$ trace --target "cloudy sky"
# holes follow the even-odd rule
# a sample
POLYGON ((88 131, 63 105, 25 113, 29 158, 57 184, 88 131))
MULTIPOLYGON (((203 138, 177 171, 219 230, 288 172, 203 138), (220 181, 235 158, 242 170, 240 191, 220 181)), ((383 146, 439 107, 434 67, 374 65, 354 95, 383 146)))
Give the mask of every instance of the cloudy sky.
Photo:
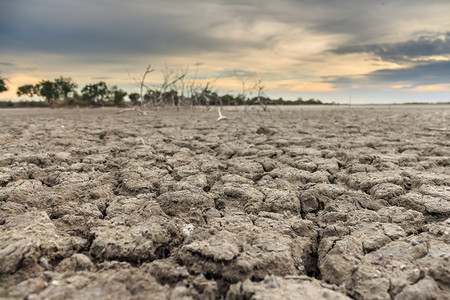
POLYGON ((149 63, 155 68, 148 81, 155 86, 161 82, 161 69, 166 67, 175 71, 189 67, 191 76, 198 67, 198 77, 205 81, 214 81, 214 89, 220 92, 237 93, 241 84, 233 76, 234 71, 251 75, 248 85, 258 78, 264 82, 266 94, 271 97, 298 98, 317 98, 327 102, 356 103, 445 102, 450 101, 450 0, 297 0, 258 1, 252 0, 43 0, 0 0, 0 74, 8 79, 11 92, 0 94, 0 100, 15 97, 15 87, 61 76, 70 76, 81 86, 102 80, 130 91, 138 90, 132 78, 141 76, 149 63))

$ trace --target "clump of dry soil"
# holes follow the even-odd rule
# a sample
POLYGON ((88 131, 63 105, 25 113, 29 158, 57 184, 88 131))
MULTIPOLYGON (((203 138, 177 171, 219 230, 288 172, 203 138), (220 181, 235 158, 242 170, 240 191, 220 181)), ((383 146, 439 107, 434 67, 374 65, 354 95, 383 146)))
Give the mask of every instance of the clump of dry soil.
POLYGON ((315 107, 273 108, 267 113, 255 108, 224 108, 228 121, 216 122, 217 110, 148 111, 146 116, 133 112, 118 114, 115 109, 77 110, 0 110, 0 297, 24 299, 284 299, 448 299, 450 289, 450 107, 442 106, 315 107))

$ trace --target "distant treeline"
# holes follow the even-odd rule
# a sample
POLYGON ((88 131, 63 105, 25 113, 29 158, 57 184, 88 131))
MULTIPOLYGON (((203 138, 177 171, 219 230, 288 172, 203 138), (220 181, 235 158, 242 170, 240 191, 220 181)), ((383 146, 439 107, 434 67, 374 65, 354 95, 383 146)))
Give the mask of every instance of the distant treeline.
MULTIPOLYGON (((101 104, 95 104, 93 105, 89 102, 84 100, 80 97, 74 96, 76 97, 69 97, 52 103, 52 107, 93 107, 97 106, 112 107, 116 106, 123 107, 132 105, 136 105, 139 103, 135 103, 123 101, 118 105, 111 100, 106 100, 101 104)), ((213 96, 208 104, 201 101, 191 105, 260 105, 260 101, 255 97, 245 101, 241 98, 226 94, 227 95, 220 96, 216 98, 213 96)), ((304 100, 300 98, 296 100, 285 100, 281 98, 275 99, 264 97, 261 101, 266 105, 333 105, 337 103, 323 103, 322 101, 315 99, 304 100)), ((8 101, 0 101, 0 108, 31 108, 38 107, 42 108, 46 107, 50 107, 50 105, 47 101, 27 100, 22 100, 13 102, 10 100, 8 101)), ((177 105, 177 99, 174 105, 177 105)))
POLYGON ((60 77, 53 80, 42 80, 34 85, 28 84, 18 87, 16 92, 17 96, 29 98, 19 101, 0 102, 0 108, 17 107, 53 107, 76 106, 83 107, 88 106, 92 107, 99 106, 116 106, 120 107, 133 105, 150 106, 186 106, 233 105, 260 105, 265 109, 267 105, 320 105, 325 103, 316 99, 303 100, 301 97, 293 101, 280 98, 274 99, 263 96, 261 81, 256 86, 258 91, 257 96, 249 97, 252 93, 252 89, 244 90, 236 96, 230 94, 220 95, 212 91, 209 83, 203 86, 195 81, 183 82, 185 75, 172 78, 165 76, 165 81, 160 87, 152 89, 145 86, 141 83, 140 93, 129 93, 115 86, 110 87, 102 81, 84 86, 81 90, 77 90, 78 86, 70 77, 60 77), (46 101, 36 101, 34 97, 39 97, 46 101))
POLYGON ((25 100, 27 101, 12 102, 11 100, 9 101, 0 101, 0 108, 24 108, 45 107, 49 107, 48 103, 47 103, 43 101, 35 101, 29 100, 31 101, 25 100))

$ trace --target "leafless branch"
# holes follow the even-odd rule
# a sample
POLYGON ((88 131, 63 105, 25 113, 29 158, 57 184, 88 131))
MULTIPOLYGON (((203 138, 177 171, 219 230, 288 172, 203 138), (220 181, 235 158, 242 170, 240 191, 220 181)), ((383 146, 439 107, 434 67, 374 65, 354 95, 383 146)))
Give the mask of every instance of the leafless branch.
POLYGON ((145 79, 148 74, 154 71, 155 70, 151 68, 151 64, 149 64, 141 79, 140 84, 140 91, 141 107, 142 110, 144 103, 144 99, 143 90, 145 83, 145 79))

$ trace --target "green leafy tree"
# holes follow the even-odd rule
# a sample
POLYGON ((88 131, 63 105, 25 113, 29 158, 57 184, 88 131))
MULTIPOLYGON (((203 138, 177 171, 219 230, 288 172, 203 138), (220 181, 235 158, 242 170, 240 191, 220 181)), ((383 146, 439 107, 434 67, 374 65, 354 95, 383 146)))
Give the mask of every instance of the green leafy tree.
POLYGON ((83 99, 87 100, 93 105, 104 105, 104 101, 107 99, 109 91, 107 86, 105 82, 101 81, 99 83, 86 85, 81 91, 83 95, 83 99))
POLYGON ((117 86, 113 86, 110 91, 113 97, 114 104, 115 106, 119 106, 123 104, 124 98, 127 94, 128 93, 121 89, 120 90, 117 86))
POLYGON ((18 97, 19 96, 27 95, 31 97, 38 94, 39 92, 39 87, 40 86, 36 85, 27 84, 19 87, 18 88, 16 93, 18 97))
POLYGON ((220 102, 219 99, 219 97, 217 93, 212 91, 208 89, 206 89, 202 92, 201 96, 202 98, 201 105, 215 105, 220 102))
POLYGON ((50 107, 53 107, 57 99, 59 99, 60 94, 59 93, 58 87, 55 83, 55 82, 48 80, 43 80, 38 84, 39 90, 38 95, 45 97, 50 107))
POLYGON ((128 95, 130 99, 133 104, 133 105, 137 105, 140 97, 140 94, 138 93, 132 93, 128 95))
POLYGON ((69 77, 62 77, 55 79, 54 83, 55 83, 57 89, 60 97, 62 96, 65 100, 67 98, 70 93, 75 93, 75 89, 79 86, 69 77))
POLYGON ((231 105, 234 101, 235 103, 235 100, 233 96, 228 94, 224 95, 219 98, 220 100, 220 104, 223 105, 231 105))
POLYGON ((8 91, 8 86, 7 88, 6 83, 7 79, 0 76, 0 93, 3 92, 8 91))

